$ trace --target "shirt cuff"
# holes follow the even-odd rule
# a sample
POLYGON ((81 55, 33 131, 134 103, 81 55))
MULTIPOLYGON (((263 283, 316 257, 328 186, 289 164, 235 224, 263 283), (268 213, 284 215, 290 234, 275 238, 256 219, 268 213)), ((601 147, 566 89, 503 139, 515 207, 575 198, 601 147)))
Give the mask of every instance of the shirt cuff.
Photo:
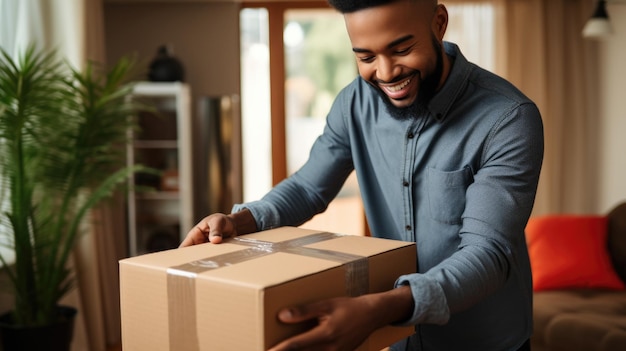
POLYGON ((400 276, 395 283, 395 287, 410 285, 414 301, 414 309, 411 318, 407 320, 395 323, 393 325, 402 326, 406 326, 420 324, 435 324, 442 325, 447 323, 450 317, 450 313, 444 291, 438 283, 433 279, 421 274, 412 274, 400 276))

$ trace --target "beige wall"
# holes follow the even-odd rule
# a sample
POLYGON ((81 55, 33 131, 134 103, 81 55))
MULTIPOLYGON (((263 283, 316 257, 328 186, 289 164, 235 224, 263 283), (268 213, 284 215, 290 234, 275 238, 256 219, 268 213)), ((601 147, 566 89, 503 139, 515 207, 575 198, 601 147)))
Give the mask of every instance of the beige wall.
MULTIPOLYGON (((191 105, 193 150, 202 150, 204 139, 201 132, 206 126, 200 111, 200 98, 206 96, 240 95, 239 4, 233 1, 186 1, 110 0, 105 2, 104 13, 105 39, 107 62, 111 63, 124 55, 136 55, 146 66, 146 74, 149 65, 156 55, 158 47, 165 44, 172 49, 172 54, 182 62, 185 70, 185 82, 189 84, 192 97, 191 105)), ((194 199, 194 211, 192 218, 194 224, 207 214, 202 212, 204 201, 197 192, 194 199)), ((206 183, 201 167, 195 167, 193 177, 198 191, 201 184, 206 183)), ((191 156, 200 163, 206 160, 200 160, 202 153, 196 153, 191 156)))
POLYGON ((127 3, 105 2, 105 28, 107 61, 112 62, 121 56, 135 53, 148 63, 153 59, 159 46, 168 43, 173 49, 173 54, 183 62, 186 80, 191 86, 194 95, 218 95, 239 93, 239 27, 238 23, 239 5, 233 2, 153 2, 127 3))
POLYGON ((610 38, 598 43, 600 71, 599 84, 600 94, 599 110, 597 116, 591 116, 597 119, 600 124, 599 167, 598 177, 599 181, 598 212, 604 213, 618 203, 626 200, 626 3, 608 3, 607 8, 614 32, 610 38))

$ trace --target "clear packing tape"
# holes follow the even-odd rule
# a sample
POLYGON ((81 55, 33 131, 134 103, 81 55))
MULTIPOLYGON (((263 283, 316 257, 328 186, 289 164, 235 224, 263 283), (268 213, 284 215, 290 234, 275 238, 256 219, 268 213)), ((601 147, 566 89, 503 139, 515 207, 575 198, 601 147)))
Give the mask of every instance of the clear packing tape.
POLYGON ((195 284, 197 275, 204 272, 225 267, 279 252, 307 256, 341 263, 345 270, 346 290, 346 296, 358 296, 368 292, 369 282, 369 270, 367 257, 340 252, 306 247, 308 245, 345 236, 340 234, 324 232, 313 234, 290 240, 279 242, 271 242, 254 239, 249 239, 244 236, 232 238, 226 243, 248 246, 246 249, 190 262, 178 266, 170 267, 167 271, 168 307, 170 350, 176 350, 182 345, 194 345, 189 351, 199 351, 198 332, 196 322, 196 303, 195 284))

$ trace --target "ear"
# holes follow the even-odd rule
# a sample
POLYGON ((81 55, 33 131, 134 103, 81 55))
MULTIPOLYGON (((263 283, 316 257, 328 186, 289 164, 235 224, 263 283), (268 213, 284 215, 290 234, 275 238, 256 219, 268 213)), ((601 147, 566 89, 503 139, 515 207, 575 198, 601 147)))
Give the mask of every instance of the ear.
POLYGON ((432 24, 433 28, 433 32, 436 36, 439 41, 442 41, 447 28, 448 18, 448 13, 446 7, 442 4, 438 4, 434 15, 432 24))

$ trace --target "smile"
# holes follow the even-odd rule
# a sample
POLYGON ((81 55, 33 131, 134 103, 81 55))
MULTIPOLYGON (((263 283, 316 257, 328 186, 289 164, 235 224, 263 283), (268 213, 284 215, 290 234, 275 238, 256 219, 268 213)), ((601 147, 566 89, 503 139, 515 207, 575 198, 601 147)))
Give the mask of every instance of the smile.
POLYGON ((397 92, 401 90, 405 87, 410 83, 411 79, 408 79, 403 82, 397 85, 393 86, 387 86, 383 88, 391 92, 397 92))
POLYGON ((390 99, 398 101, 407 99, 411 97, 411 87, 415 85, 412 81, 416 78, 414 73, 413 75, 405 76, 404 80, 398 82, 383 84, 379 80, 378 84, 378 88, 390 99))

